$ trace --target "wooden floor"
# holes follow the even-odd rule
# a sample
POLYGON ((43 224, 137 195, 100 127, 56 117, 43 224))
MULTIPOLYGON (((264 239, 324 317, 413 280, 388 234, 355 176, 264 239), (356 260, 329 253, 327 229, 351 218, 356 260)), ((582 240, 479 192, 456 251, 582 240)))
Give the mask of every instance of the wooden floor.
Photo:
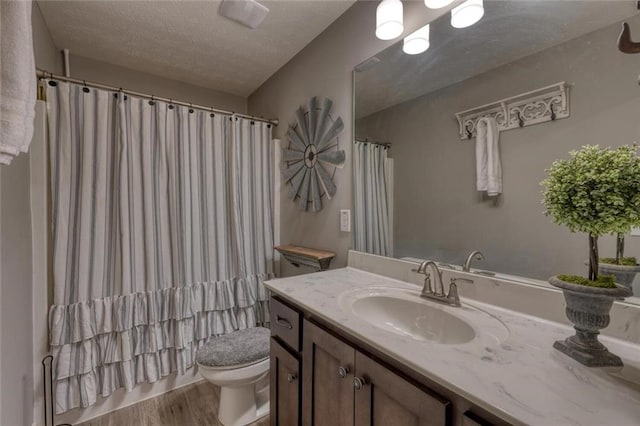
MULTIPOLYGON (((207 382, 202 381, 176 390, 105 415, 76 426, 222 426, 217 417, 219 402, 219 388, 207 382)), ((269 426, 269 420, 268 415, 252 425, 257 426, 269 426)))

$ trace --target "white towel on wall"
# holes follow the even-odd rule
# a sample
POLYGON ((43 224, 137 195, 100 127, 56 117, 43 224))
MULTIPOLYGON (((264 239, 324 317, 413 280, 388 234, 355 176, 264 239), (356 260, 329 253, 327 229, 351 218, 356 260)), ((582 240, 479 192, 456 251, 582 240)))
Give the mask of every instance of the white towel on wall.
POLYGON ((0 1, 0 164, 9 164, 13 158, 21 152, 27 152, 32 138, 35 114, 36 88, 37 83, 35 73, 34 53, 33 49, 31 17, 32 4, 30 0, 20 1, 0 1))
POLYGON ((499 130, 496 122, 493 117, 485 117, 478 120, 476 127, 477 134, 476 139, 476 157, 477 179, 477 191, 486 191, 488 196, 499 196, 502 192, 502 172, 499 148, 499 130))

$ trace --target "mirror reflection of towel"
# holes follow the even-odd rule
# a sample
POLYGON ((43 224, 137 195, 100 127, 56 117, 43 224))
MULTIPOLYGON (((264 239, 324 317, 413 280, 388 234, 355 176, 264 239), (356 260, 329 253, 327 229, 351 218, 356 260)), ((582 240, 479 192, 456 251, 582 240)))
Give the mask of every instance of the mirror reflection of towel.
POLYGON ((486 191, 488 196, 499 196, 502 192, 502 172, 499 148, 499 130, 496 122, 493 117, 483 117, 478 120, 476 126, 477 133, 476 144, 477 191, 486 191))

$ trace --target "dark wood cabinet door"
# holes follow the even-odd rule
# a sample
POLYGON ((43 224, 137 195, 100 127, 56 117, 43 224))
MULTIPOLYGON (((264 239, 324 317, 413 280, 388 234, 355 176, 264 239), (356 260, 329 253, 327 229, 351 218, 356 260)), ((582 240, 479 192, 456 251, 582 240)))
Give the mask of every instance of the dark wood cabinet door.
POLYGON ((355 350, 349 345, 305 319, 303 329, 303 426, 353 426, 354 402, 353 374, 355 350))
POLYGON ((270 423, 274 426, 300 426, 300 398, 301 392, 300 369, 300 361, 283 347, 279 342, 272 338, 270 345, 270 423))
POLYGON ((356 374, 354 378, 355 396, 355 426, 443 426, 449 424, 449 417, 450 403, 442 398, 416 386, 368 357, 356 351, 356 374))

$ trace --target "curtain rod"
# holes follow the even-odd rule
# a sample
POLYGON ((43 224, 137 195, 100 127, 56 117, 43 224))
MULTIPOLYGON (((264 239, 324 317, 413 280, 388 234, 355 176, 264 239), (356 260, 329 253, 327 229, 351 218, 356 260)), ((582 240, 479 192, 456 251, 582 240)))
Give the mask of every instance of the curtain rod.
POLYGON ((371 140, 367 138, 363 139, 355 138, 356 143, 357 142, 366 143, 383 146, 388 148, 391 147, 392 143, 390 142, 383 142, 379 141, 371 140))
POLYGON ((156 96, 112 86, 73 78, 55 74, 40 69, 36 69, 36 76, 39 78, 46 78, 73 83, 95 88, 120 92, 141 98, 159 101, 207 111, 227 115, 235 115, 244 118, 268 123, 278 127, 279 119, 269 119, 242 114, 218 109, 207 106, 198 105, 163 97, 156 96))

